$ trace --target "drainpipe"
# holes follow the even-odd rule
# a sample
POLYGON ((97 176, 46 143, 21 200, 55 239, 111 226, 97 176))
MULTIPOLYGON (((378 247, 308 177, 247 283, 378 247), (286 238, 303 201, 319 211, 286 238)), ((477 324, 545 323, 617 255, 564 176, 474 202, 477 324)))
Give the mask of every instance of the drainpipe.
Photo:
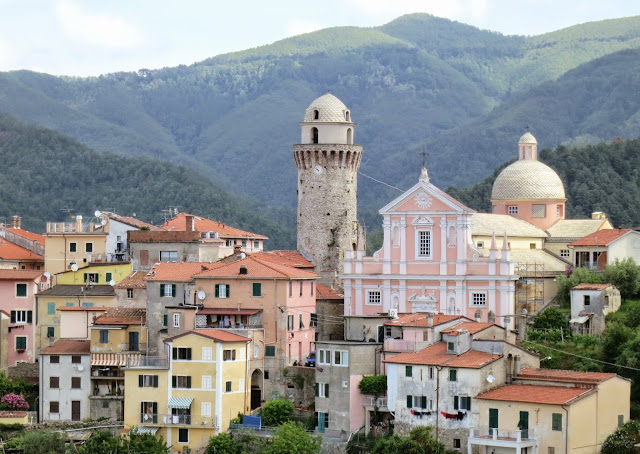
POLYGON ((562 405, 562 407, 566 414, 566 421, 565 444, 565 454, 569 454, 568 445, 569 425, 569 420, 568 409, 564 406, 566 405, 562 405))
POLYGON ((440 414, 439 407, 439 384, 440 372, 442 367, 440 366, 436 366, 436 432, 435 430, 436 438, 436 442, 439 441, 439 418, 440 414))

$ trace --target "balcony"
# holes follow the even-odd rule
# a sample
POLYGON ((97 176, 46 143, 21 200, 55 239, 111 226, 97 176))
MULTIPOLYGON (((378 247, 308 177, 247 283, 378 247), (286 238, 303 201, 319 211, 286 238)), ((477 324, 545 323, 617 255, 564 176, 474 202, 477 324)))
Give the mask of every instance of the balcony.
POLYGON ((145 368, 156 369, 168 369, 169 363, 167 356, 149 356, 141 355, 133 361, 127 361, 124 367, 127 367, 131 369, 145 368))
POLYGON ((163 426, 170 425, 191 425, 191 414, 182 414, 180 415, 168 414, 140 413, 140 423, 144 425, 159 425, 163 426))
POLYGON ((482 426, 478 428, 471 428, 469 435, 469 444, 474 445, 500 447, 517 449, 537 446, 536 434, 534 429, 520 430, 506 430, 502 428, 490 428, 486 426, 482 426))
POLYGON ((377 406, 379 411, 387 411, 387 397, 378 397, 377 399, 373 396, 364 395, 363 398, 363 403, 365 407, 369 407, 373 409, 377 406))

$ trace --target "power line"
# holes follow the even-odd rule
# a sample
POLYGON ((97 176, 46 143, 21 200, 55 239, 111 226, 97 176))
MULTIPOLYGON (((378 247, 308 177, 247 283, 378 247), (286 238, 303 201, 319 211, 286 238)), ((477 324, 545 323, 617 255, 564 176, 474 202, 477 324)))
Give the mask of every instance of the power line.
POLYGON ((359 174, 376 182, 389 187, 396 190, 400 192, 405 192, 405 191, 397 187, 393 186, 389 184, 379 180, 375 178, 365 174, 360 171, 358 171, 358 175, 359 174))
POLYGON ((640 371, 640 368, 636 368, 628 366, 621 365, 591 358, 589 357, 579 355, 572 353, 567 352, 562 350, 536 343, 537 342, 528 341, 526 342, 535 345, 539 347, 544 348, 561 353, 567 355, 595 362, 612 366, 620 368, 623 368, 635 371, 640 371))

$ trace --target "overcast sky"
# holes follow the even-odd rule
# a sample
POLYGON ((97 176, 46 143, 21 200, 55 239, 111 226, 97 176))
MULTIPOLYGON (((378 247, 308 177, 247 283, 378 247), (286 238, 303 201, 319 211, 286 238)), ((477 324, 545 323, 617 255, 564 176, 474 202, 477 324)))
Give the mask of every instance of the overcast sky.
POLYGON ((535 35, 585 22, 640 14, 640 0, 317 0, 171 0, 0 0, 0 71, 26 69, 60 75, 97 75, 104 73, 190 64, 218 54, 264 45, 291 36, 333 26, 378 26, 406 13, 424 12, 507 34, 535 35))

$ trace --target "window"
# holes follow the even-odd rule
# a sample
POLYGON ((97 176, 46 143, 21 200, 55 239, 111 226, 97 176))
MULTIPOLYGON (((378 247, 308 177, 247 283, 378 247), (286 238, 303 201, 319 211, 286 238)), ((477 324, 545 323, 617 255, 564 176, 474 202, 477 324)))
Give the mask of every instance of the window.
POLYGON ((164 314, 163 317, 163 326, 166 327, 168 326, 168 314, 164 314))
POLYGON ((160 297, 175 297, 176 295, 176 285, 174 284, 161 284, 160 287, 160 297))
POLYGON ((381 305, 381 292, 379 291, 368 291, 367 294, 367 305, 381 305))
POLYGON ((254 241, 253 243, 253 247, 254 249, 258 249, 260 245, 259 241, 254 241))
POLYGON ((454 352, 455 348, 455 346, 454 342, 447 342, 447 352, 451 353, 454 352))
POLYGON ((266 370, 264 372, 264 379, 267 380, 269 379, 269 372, 270 371, 266 370))
POLYGON ((57 401, 50 401, 49 406, 49 412, 52 413, 59 413, 59 402, 57 401))
POLYGON ((189 431, 188 429, 180 428, 178 434, 178 442, 183 443, 188 443, 189 441, 189 431))
POLYGON ((127 298, 130 299, 134 298, 134 290, 129 288, 128 290, 127 288, 127 298))
POLYGON ((178 256, 177 251, 160 251, 160 261, 165 262, 177 262, 178 260, 178 256))
POLYGON ((157 402, 141 402, 141 423, 157 423, 157 402))
POLYGON ((11 311, 11 323, 32 323, 32 311, 21 310, 17 310, 15 311, 11 311))
POLYGON ((53 327, 47 327, 47 338, 54 338, 55 336, 55 328, 53 327))
POLYGON ((235 349, 231 349, 227 350, 223 350, 223 360, 226 361, 232 361, 236 359, 236 353, 235 349))
POLYGON ((553 447, 549 446, 548 449, 548 454, 555 454, 555 447, 553 447))
POLYGON ((70 242, 69 245, 69 252, 72 253, 76 253, 77 251, 77 243, 75 242, 70 242))
POLYGON ((57 355, 51 355, 49 359, 50 364, 59 364, 59 356, 57 355))
POLYGON ((303 314, 301 313, 299 313, 299 329, 304 329, 305 327, 303 321, 303 314))
POLYGON ((418 257, 423 258, 431 258, 431 231, 426 230, 422 230, 418 232, 418 240, 417 244, 418 248, 417 253, 418 251, 418 257))
POLYGON ((589 306, 590 304, 590 295, 584 295, 584 304, 585 306, 589 306))
POLYGON ((536 243, 530 243, 530 249, 536 249, 536 243))
POLYGON ((331 363, 331 353, 329 350, 321 349, 319 350, 318 351, 318 364, 326 365, 330 365, 331 363))
POLYGON ((300 281, 299 284, 299 296, 303 296, 303 281, 300 281))
POLYGON ((622 427, 624 424, 624 415, 618 415, 618 428, 622 427))
POLYGON ((434 367, 429 367, 429 379, 434 379, 434 367))
POLYGON ((105 274, 106 278, 105 276, 105 280, 108 284, 112 279, 112 273, 108 272, 105 274))
POLYGON ((232 382, 230 381, 226 381, 225 386, 225 392, 231 392, 232 390, 232 382))
POLYGON ((495 428, 496 429, 498 428, 499 420, 498 415, 499 417, 498 409, 490 408, 489 411, 489 428, 491 429, 495 428))
POLYGON ((71 362, 74 364, 80 364, 81 362, 81 356, 77 355, 73 355, 71 358, 71 362))
POLYGON ((99 342, 103 344, 109 343, 108 342, 109 338, 109 331, 105 329, 101 329, 99 334, 100 338, 99 342))
POLYGON ((210 347, 202 347, 202 360, 205 361, 211 361, 212 359, 212 348, 210 347))
POLYGON ((313 296, 314 294, 314 283, 312 280, 310 283, 310 290, 311 288, 310 295, 313 296))
POLYGON ((207 375, 203 375, 201 378, 201 381, 202 389, 211 389, 212 385, 212 376, 207 375))
POLYGON ((535 218, 545 218, 546 216, 546 205, 540 204, 534 204, 532 207, 532 217, 535 218))
POLYGON ((348 353, 349 352, 345 351, 338 350, 334 352, 334 365, 341 366, 348 366, 348 353))
POLYGON ((453 449, 456 450, 460 450, 461 448, 461 439, 459 438, 454 438, 453 441, 453 449))
POLYGON ((27 297, 27 284, 25 283, 17 283, 16 286, 16 297, 27 297))
POLYGON ((329 426, 329 414, 325 412, 315 412, 314 417, 314 419, 315 427, 319 427, 323 426, 325 429, 330 427, 329 426))
POLYGON ((517 215, 519 210, 518 211, 518 206, 508 206, 507 209, 507 213, 510 215, 517 215))
POLYGON ((265 346, 265 356, 270 357, 274 357, 275 355, 275 351, 276 347, 274 346, 265 346))
POLYGON ((172 376, 172 388, 184 388, 188 389, 191 388, 191 377, 189 376, 177 375, 179 376, 172 376))
POLYGON ((560 257, 566 258, 570 257, 570 251, 565 249, 561 250, 560 251, 560 257))
POLYGON ((457 369, 450 369, 449 372, 449 381, 450 381, 454 382, 457 381, 457 369))
POLYGON ((310 315, 310 327, 316 327, 318 323, 318 315, 314 313, 313 313, 311 314, 310 315))
POLYGON ((471 410, 471 397, 467 396, 454 396, 454 409, 457 410, 471 410))
POLYGON ((201 416, 206 417, 210 417, 211 415, 211 403, 209 402, 202 402, 201 407, 201 416))
POLYGON ((25 336, 18 336, 15 338, 15 342, 16 350, 20 351, 20 350, 24 351, 27 347, 27 337, 25 336))
POLYGON ((487 298, 486 293, 472 293, 471 296, 471 306, 485 306, 487 301, 487 298))
POLYGON ((94 252, 93 251, 93 243, 86 243, 85 246, 85 252, 90 253, 94 252))
POLYGON ((555 431, 562 431, 562 414, 560 413, 553 413, 552 416, 552 430, 555 431))
POLYGON ((252 296, 256 297, 260 297, 262 296, 261 283, 253 283, 253 289, 252 296))
POLYGON ((59 387, 59 377, 56 376, 56 377, 51 376, 49 380, 49 388, 54 389, 58 389, 59 387))
POLYGON ((81 377, 72 377, 71 380, 71 388, 74 389, 80 389, 81 387, 81 377))
POLYGON ((180 326, 180 314, 178 313, 173 313, 173 327, 179 328, 180 326))
POLYGON ((230 287, 229 284, 216 284, 215 287, 215 297, 220 298, 229 298, 230 294, 229 289, 230 291, 230 287))
POLYGON ((557 217, 562 217, 563 215, 563 205, 557 205, 556 209, 556 213, 557 217))
POLYGON ((246 248, 247 246, 247 242, 246 240, 242 240, 241 245, 242 248, 246 248))
POLYGON ((191 348, 187 348, 182 347, 178 348, 173 348, 172 351, 172 358, 175 360, 191 360, 192 356, 191 352, 191 348))
POLYGON ((294 316, 292 315, 288 315, 287 318, 287 327, 288 331, 292 331, 293 329, 294 320, 294 316))
POLYGON ((316 396, 318 397, 329 398, 329 384, 327 383, 316 383, 316 396))
POLYGON ((319 120, 319 112, 316 108, 313 113, 314 113, 314 117, 313 118, 317 120, 318 118, 319 120))
POLYGON ((139 387, 152 387, 157 388, 158 386, 158 375, 141 375, 143 374, 139 375, 139 387))
POLYGON ((412 377, 412 366, 405 366, 405 376, 408 377, 412 377))
POLYGON ((254 356, 256 359, 259 355, 259 345, 255 344, 254 345, 254 356))
POLYGON ((56 309, 55 302, 48 302, 47 305, 47 313, 50 314, 48 315, 55 314, 56 309))
POLYGON ((412 406, 415 408, 427 409, 427 400, 426 396, 412 396, 413 398, 412 406))

